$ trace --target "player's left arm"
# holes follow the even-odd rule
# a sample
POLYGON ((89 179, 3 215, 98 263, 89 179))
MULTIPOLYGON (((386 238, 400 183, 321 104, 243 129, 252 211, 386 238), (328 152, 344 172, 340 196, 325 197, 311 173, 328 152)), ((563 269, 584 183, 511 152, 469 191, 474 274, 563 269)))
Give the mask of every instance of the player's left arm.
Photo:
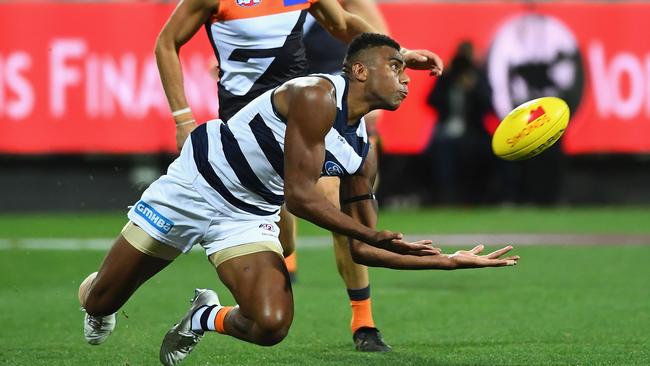
MULTIPOLYGON (((377 224, 377 204, 373 192, 373 188, 377 173, 377 160, 376 155, 371 146, 360 172, 354 175, 341 179, 340 194, 342 211, 364 226, 375 229, 377 224)), ((350 250, 352 258, 355 262, 369 266, 373 266, 399 269, 418 268, 415 262, 419 256, 414 256, 393 252, 389 248, 383 249, 369 245, 357 239, 349 237, 350 250)), ((432 248, 433 254, 440 254, 440 249, 432 248)), ((421 241, 416 243, 429 245, 431 241, 421 241)), ((423 264, 428 262, 424 260, 423 264)))
MULTIPOLYGON (((484 248, 481 244, 468 251, 459 251, 450 255, 442 254, 439 248, 431 248, 439 255, 421 256, 392 252, 389 247, 383 248, 372 246, 350 236, 349 241, 351 255, 354 261, 362 265, 400 269, 443 269, 447 270, 468 268, 494 267, 515 265, 520 258, 516 256, 502 257, 513 249, 510 245, 483 256, 479 255, 484 248)), ((375 230, 377 222, 377 206, 372 190, 377 170, 376 154, 370 150, 361 170, 358 174, 344 178, 341 182, 341 210, 359 223, 375 230)), ((429 240, 423 240, 412 244, 430 244, 429 240)))

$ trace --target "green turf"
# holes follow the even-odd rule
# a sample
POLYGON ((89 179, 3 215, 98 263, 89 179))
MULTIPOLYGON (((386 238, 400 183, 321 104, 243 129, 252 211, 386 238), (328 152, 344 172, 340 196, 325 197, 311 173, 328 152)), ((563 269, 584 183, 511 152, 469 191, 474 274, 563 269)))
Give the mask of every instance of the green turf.
MULTIPOLYGON (((564 247, 517 247, 523 259, 517 268, 447 272, 435 271, 393 271, 377 269, 371 272, 375 318, 395 352, 383 356, 354 353, 348 328, 349 310, 345 292, 336 272, 330 248, 302 249, 300 253, 300 282, 295 286, 296 316, 289 338, 274 348, 262 348, 211 334, 184 365, 348 365, 359 364, 386 365, 521 365, 544 364, 567 365, 650 365, 650 246, 564 247)), ((88 273, 96 269, 104 254, 100 251, 52 251, 0 250, 0 365, 156 365, 159 343, 167 328, 185 312, 193 287, 211 287, 217 289, 225 303, 233 303, 202 254, 195 252, 180 259, 141 289, 119 314, 117 331, 106 344, 95 348, 84 343, 76 296, 78 283, 88 273)), ((410 233, 543 233, 650 233, 650 209, 638 208, 524 209, 443 209, 423 211, 381 212, 381 226, 410 233)), ((55 215, 0 215, 0 238, 113 237, 124 223, 124 213, 55 215)), ((324 231, 304 223, 300 227, 300 235, 325 235, 324 231)))
MULTIPOLYGON (((523 257, 519 267, 446 272, 371 270, 376 321, 395 350, 389 354, 361 354, 353 351, 348 328, 349 316, 346 295, 334 268, 332 252, 329 248, 307 249, 300 252, 300 282, 295 286, 296 314, 289 337, 277 347, 263 348, 246 344, 224 336, 209 334, 187 361, 186 365, 518 365, 552 364, 557 365, 646 365, 650 363, 650 246, 572 247, 540 247, 518 248, 517 253, 523 257)), ((98 251, 7 251, 0 251, 0 365, 156 365, 160 341, 167 328, 186 311, 192 288, 207 286, 217 289, 225 303, 232 304, 230 297, 219 284, 214 273, 203 256, 196 252, 181 258, 144 286, 120 312, 116 331, 103 346, 89 346, 84 343, 76 293, 79 281, 96 267, 105 253, 98 251)))
MULTIPOLYGON (((395 211, 381 211, 379 227, 411 234, 450 233, 626 233, 650 234, 650 209, 646 207, 615 208, 603 207, 601 208, 555 208, 547 209, 525 208, 497 209, 479 208, 457 209, 438 209, 395 211)), ((51 214, 0 214, 0 238, 48 237, 55 238, 78 237, 82 238, 97 237, 114 237, 124 224, 126 219, 125 212, 117 213, 51 214)), ((299 227, 299 236, 319 235, 326 235, 325 231, 304 221, 299 227)))

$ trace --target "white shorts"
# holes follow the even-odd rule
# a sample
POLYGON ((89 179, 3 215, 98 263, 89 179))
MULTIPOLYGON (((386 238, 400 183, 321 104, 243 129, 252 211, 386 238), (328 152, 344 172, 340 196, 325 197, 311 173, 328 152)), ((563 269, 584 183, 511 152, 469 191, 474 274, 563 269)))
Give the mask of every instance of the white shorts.
POLYGON ((221 250, 249 243, 264 242, 272 242, 278 245, 279 254, 283 252, 278 238, 279 229, 273 219, 252 215, 248 218, 239 217, 235 218, 229 217, 223 207, 219 210, 209 204, 193 187, 191 183, 187 182, 171 173, 174 170, 170 167, 170 174, 163 176, 153 183, 145 191, 140 200, 133 205, 128 214, 129 219, 139 226, 149 235, 159 241, 186 253, 196 244, 200 244, 205 250, 208 256, 221 250))

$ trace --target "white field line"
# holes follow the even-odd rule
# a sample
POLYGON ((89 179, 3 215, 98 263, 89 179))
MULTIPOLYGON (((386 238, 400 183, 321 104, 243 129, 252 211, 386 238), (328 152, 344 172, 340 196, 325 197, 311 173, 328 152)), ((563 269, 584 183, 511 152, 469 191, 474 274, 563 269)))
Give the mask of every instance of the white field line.
MULTIPOLYGON (((413 241, 427 239, 433 240, 435 246, 469 246, 478 244, 493 245, 502 245, 509 244, 517 246, 527 245, 578 245, 582 246, 601 245, 650 245, 650 235, 608 234, 480 234, 452 234, 450 235, 412 235, 405 239, 413 241)), ((59 238, 55 239, 39 238, 20 238, 18 239, 0 239, 0 250, 16 249, 25 250, 107 250, 114 240, 109 238, 59 238)), ((308 237, 298 237, 298 248, 318 248, 331 246, 331 238, 327 236, 310 236, 308 237)), ((195 246, 193 250, 201 250, 200 246, 195 246)))

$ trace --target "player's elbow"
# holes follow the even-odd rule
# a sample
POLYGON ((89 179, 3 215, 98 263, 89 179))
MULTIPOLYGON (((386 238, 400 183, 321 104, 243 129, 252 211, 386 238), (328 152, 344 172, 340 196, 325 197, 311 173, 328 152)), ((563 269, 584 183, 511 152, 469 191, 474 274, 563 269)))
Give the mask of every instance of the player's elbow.
POLYGON ((307 218, 308 206, 309 201, 299 190, 295 189, 287 189, 285 186, 285 204, 287 208, 292 214, 297 216, 301 218, 307 218))
POLYGON ((339 38, 344 37, 347 35, 348 29, 347 25, 344 21, 339 23, 335 23, 330 26, 330 29, 331 33, 339 37, 339 38))
POLYGON ((167 50, 170 48, 166 46, 164 42, 159 37, 155 43, 154 54, 157 60, 158 59, 163 58, 167 50))
POLYGON ((333 20, 332 20, 327 24, 326 28, 331 35, 340 40, 344 42, 349 42, 351 38, 349 34, 348 34, 350 30, 348 26, 348 16, 342 16, 338 18, 333 20))
POLYGON ((178 48, 173 40, 174 39, 163 32, 159 34, 156 40, 154 51, 155 56, 158 58, 162 57, 171 52, 177 53, 178 48))

